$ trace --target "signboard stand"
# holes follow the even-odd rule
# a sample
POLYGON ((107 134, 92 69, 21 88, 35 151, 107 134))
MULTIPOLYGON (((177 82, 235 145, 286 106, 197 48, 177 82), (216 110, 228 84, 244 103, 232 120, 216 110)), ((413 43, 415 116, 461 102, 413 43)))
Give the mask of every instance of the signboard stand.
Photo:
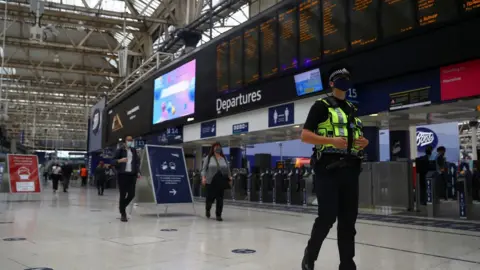
POLYGON ((39 172, 38 157, 34 155, 7 154, 7 173, 4 173, 1 186, 7 201, 21 201, 40 200, 33 197, 32 199, 32 194, 40 195, 42 188, 39 172), (5 181, 9 181, 6 184, 5 181))
POLYGON ((160 212, 157 206, 164 205, 164 214, 167 213, 170 205, 191 203, 195 215, 196 212, 185 159, 184 152, 182 147, 172 146, 146 145, 142 155, 140 170, 143 179, 137 183, 136 194, 136 203, 142 203, 147 202, 156 204, 156 209, 157 217, 160 217, 160 212))

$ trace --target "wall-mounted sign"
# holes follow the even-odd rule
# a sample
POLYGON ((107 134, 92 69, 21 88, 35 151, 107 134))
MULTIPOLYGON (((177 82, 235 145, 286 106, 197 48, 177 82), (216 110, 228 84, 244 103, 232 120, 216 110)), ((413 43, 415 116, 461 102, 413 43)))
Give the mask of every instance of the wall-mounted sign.
POLYGON ((431 104, 430 95, 430 91, 431 87, 430 86, 424 87, 405 91, 393 93, 390 94, 390 110, 394 110, 407 109, 413 107, 422 106, 431 104))
POLYGON ((249 123, 247 122, 243 123, 241 123, 232 125, 232 134, 237 134, 248 133, 249 129, 249 123))
POLYGON ((426 148, 426 147, 430 146, 434 150, 438 144, 438 137, 435 132, 434 132, 430 129, 423 127, 418 127, 416 130, 416 140, 417 148, 419 152, 424 152, 426 148))
POLYGON ((471 97, 480 95, 480 89, 478 86, 478 79, 480 76, 480 59, 475 60, 449 66, 440 69, 441 88, 441 100, 443 101, 462 98, 471 97))
POLYGON ((175 127, 171 128, 168 128, 157 136, 157 141, 152 143, 157 144, 164 145, 179 144, 183 143, 183 127, 175 127))
POLYGON ((261 101, 262 97, 262 90, 256 90, 251 92, 245 93, 240 93, 237 95, 226 99, 222 98, 217 98, 216 101, 216 106, 217 114, 221 114, 235 108, 240 108, 243 106, 261 101))
POLYGON ((214 120, 210 121, 201 123, 200 134, 201 132, 200 137, 202 138, 215 137, 216 135, 216 120, 214 120))
POLYGON ((287 103, 289 104, 285 104, 269 108, 269 113, 268 126, 270 127, 274 127, 294 124, 294 103, 287 103))

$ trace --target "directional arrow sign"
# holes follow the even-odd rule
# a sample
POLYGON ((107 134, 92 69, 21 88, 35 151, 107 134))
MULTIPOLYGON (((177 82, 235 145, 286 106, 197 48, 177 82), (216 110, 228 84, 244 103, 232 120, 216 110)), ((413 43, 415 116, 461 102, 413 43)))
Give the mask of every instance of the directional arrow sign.
POLYGON ((175 196, 177 192, 175 189, 172 189, 169 193, 173 194, 173 196, 175 196))

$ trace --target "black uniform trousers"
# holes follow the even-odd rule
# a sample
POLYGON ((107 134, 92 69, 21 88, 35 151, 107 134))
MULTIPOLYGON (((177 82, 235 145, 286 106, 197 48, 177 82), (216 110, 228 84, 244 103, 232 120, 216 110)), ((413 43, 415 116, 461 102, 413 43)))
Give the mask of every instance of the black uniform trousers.
POLYGON ((318 215, 313 226, 310 239, 307 246, 305 255, 308 262, 313 263, 317 260, 322 244, 336 220, 338 219, 337 228, 338 247, 340 258, 340 270, 355 270, 356 266, 353 259, 355 255, 355 238, 356 232, 355 225, 358 213, 359 187, 359 176, 361 169, 361 161, 358 159, 346 161, 349 164, 345 167, 327 170, 326 166, 339 160, 339 157, 327 157, 325 156, 315 163, 315 189, 318 202, 318 215))
POLYGON ((118 174, 118 183, 120 196, 119 201, 119 210, 122 215, 126 215, 126 209, 127 207, 135 197, 135 192, 137 179, 137 175, 133 174, 124 173, 122 174, 118 174))

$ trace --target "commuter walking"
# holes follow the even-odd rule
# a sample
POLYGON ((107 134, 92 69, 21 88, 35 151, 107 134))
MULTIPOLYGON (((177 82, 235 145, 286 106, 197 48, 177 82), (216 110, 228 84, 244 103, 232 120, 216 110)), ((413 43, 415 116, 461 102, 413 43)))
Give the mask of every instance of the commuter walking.
POLYGON ((228 162, 223 153, 221 144, 217 142, 212 145, 208 154, 204 159, 201 173, 202 177, 202 184, 206 186, 206 217, 210 219, 210 212, 213 202, 216 201, 216 221, 223 221, 222 216, 223 209, 224 191, 231 186, 232 177, 228 162))
POLYGON ((51 178, 52 176, 53 191, 54 193, 57 192, 58 188, 58 184, 61 179, 62 175, 62 171, 61 166, 57 163, 55 163, 52 167, 52 173, 51 178))
POLYGON ((82 181, 81 186, 84 187, 87 185, 88 172, 86 167, 84 166, 86 165, 82 165, 82 168, 80 170, 80 176, 82 181))
POLYGON ((104 192, 107 175, 106 174, 106 169, 103 161, 100 161, 99 164, 95 170, 94 174, 95 180, 97 185, 98 195, 103 196, 104 192))
POLYGON ((359 187, 359 175, 361 171, 361 159, 363 155, 363 150, 368 144, 368 140, 363 137, 361 120, 356 117, 356 107, 346 99, 347 91, 352 88, 351 74, 347 69, 343 68, 332 72, 329 77, 329 82, 332 92, 332 96, 317 100, 311 107, 302 131, 301 138, 303 142, 315 145, 313 157, 314 163, 316 196, 318 201, 318 216, 315 221, 301 265, 302 270, 313 270, 321 247, 331 228, 338 218, 338 246, 340 257, 340 270, 356 270, 356 265, 354 261, 355 251, 355 225, 358 213, 359 187))
POLYGON ((441 146, 437 148, 436 164, 439 175, 438 190, 439 197, 443 197, 446 200, 448 200, 448 190, 447 192, 448 184, 448 163, 445 156, 446 150, 445 146, 441 146))
POLYGON ((63 164, 62 168, 63 182, 63 186, 64 192, 68 192, 69 184, 71 176, 73 172, 73 168, 71 164, 68 161, 63 164))
POLYGON ((139 157, 134 146, 133 138, 130 136, 125 137, 125 145, 119 148, 115 154, 114 159, 116 163, 119 189, 120 194, 119 203, 119 209, 121 216, 121 222, 127 222, 128 220, 126 212, 126 208, 134 198, 135 194, 136 182, 139 175, 139 168, 140 162, 139 157))

